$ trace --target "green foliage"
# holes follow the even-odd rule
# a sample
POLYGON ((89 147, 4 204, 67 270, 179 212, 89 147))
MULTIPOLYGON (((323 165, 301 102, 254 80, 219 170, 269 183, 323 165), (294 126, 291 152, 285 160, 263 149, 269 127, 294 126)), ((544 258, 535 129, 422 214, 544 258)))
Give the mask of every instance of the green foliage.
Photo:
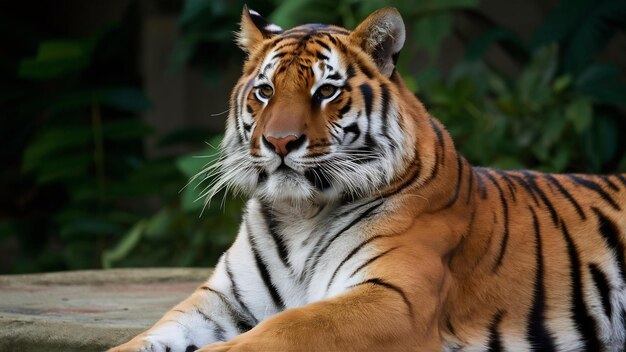
POLYGON ((626 104, 626 84, 619 81, 620 72, 615 65, 597 63, 592 60, 615 33, 615 28, 624 28, 626 17, 612 15, 626 10, 624 2, 579 0, 581 1, 562 1, 546 19, 529 44, 525 44, 515 33, 505 28, 493 26, 469 43, 465 56, 466 60, 458 65, 447 79, 417 79, 417 93, 430 107, 430 111, 447 125, 464 155, 477 164, 508 168, 530 168, 553 172, 615 172, 624 155, 626 145, 619 138, 619 131, 625 127, 623 109, 626 104), (488 67, 482 59, 492 45, 500 45, 513 61, 519 63, 519 73, 511 76, 488 67), (593 32, 593 40, 588 40, 593 32))

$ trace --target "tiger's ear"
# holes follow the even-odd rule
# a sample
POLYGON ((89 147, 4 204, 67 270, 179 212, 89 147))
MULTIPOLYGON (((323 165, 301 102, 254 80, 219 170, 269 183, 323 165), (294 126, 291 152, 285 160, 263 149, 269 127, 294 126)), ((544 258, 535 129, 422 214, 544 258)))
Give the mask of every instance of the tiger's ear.
POLYGON ((251 52, 264 40, 282 32, 282 28, 265 20, 258 12, 251 10, 244 4, 240 25, 240 29, 236 34, 236 41, 239 47, 247 53, 251 52))
POLYGON ((393 73, 399 53, 403 46, 405 39, 405 27, 401 15, 395 8, 385 8, 376 11, 366 18, 350 35, 350 40, 361 48, 374 59, 380 71, 388 77, 393 73))

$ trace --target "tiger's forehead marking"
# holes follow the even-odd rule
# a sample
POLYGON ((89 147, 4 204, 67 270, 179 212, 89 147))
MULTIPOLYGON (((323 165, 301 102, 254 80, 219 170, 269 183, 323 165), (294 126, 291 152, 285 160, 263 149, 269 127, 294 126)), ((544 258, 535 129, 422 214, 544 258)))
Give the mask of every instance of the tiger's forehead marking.
POLYGON ((327 77, 337 80, 342 77, 336 72, 341 66, 340 54, 342 44, 338 36, 347 36, 350 32, 342 28, 330 25, 310 24, 293 28, 282 33, 274 39, 258 70, 257 80, 273 80, 275 75, 284 73, 292 66, 296 75, 295 79, 301 79, 314 78, 313 84, 317 87, 319 82, 327 77))

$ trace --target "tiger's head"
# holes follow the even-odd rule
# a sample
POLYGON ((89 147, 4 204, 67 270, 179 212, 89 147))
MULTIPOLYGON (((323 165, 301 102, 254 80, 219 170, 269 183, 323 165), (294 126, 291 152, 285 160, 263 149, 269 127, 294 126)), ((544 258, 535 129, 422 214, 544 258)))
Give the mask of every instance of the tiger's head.
POLYGON ((309 24, 285 30, 264 20, 258 13, 244 8, 237 43, 247 54, 242 76, 232 92, 226 131, 222 146, 223 158, 219 165, 221 175, 213 189, 214 193, 223 187, 233 188, 263 199, 324 202, 346 197, 357 198, 375 195, 392 182, 410 163, 414 156, 415 137, 405 131, 415 127, 403 116, 399 84, 400 79, 395 70, 395 63, 405 38, 405 28, 400 14, 393 8, 379 10, 371 15, 353 31, 331 25, 309 24))

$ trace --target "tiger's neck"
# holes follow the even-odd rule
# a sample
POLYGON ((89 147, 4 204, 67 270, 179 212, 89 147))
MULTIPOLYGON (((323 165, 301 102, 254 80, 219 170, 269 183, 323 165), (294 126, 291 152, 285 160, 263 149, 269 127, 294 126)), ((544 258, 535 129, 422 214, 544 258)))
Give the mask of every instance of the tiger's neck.
POLYGON ((479 174, 480 168, 474 168, 456 149, 452 138, 441 123, 429 115, 425 108, 404 84, 398 74, 394 73, 392 78, 402 98, 402 104, 399 109, 400 113, 405 115, 403 120, 411 122, 412 126, 406 126, 408 133, 414 133, 414 158, 383 193, 387 197, 401 199, 402 208, 409 209, 411 218, 416 219, 424 217, 444 219, 449 225, 449 249, 452 253, 464 237, 469 235, 477 212, 481 212, 483 203, 479 194, 486 186, 479 174))

